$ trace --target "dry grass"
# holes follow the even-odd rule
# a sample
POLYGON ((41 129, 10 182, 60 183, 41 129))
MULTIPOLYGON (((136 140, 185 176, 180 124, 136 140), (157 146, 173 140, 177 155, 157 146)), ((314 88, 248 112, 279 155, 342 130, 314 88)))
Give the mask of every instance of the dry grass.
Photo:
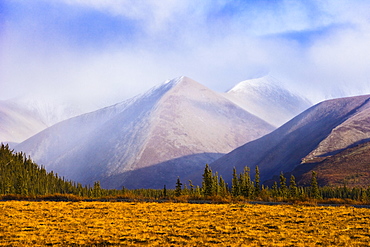
POLYGON ((99 246, 118 245, 127 246, 136 245, 159 246, 174 246, 178 245, 197 246, 306 246, 314 245, 335 246, 368 246, 370 239, 370 209, 365 209, 349 207, 324 207, 293 205, 279 205, 275 206, 240 204, 198 204, 176 203, 138 203, 116 202, 38 202, 9 201, 0 203, 0 246, 43 246, 47 245, 74 246, 99 246))

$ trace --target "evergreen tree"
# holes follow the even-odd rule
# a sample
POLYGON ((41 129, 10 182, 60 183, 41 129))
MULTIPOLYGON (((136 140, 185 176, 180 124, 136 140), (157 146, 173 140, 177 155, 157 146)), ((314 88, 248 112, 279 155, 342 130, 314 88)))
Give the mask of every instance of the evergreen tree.
POLYGON ((255 182, 255 192, 256 196, 258 196, 260 192, 261 188, 260 187, 260 174, 258 166, 256 166, 255 171, 255 179, 254 184, 255 182))
POLYGON ((317 175, 315 171, 312 171, 311 183, 310 188, 310 192, 311 198, 318 199, 320 199, 321 198, 319 189, 317 179, 317 175))
POLYGON ((93 192, 93 197, 98 198, 102 196, 102 190, 100 184, 99 180, 98 182, 97 180, 95 183, 94 181, 93 192))
POLYGON ((294 175, 292 174, 290 178, 289 190, 290 192, 290 197, 295 198, 298 196, 298 190, 296 184, 294 175))
POLYGON ((180 182, 180 178, 178 177, 177 179, 175 191, 175 196, 180 196, 182 193, 182 183, 180 182))
POLYGON ((240 186, 240 192, 242 196, 243 194, 246 198, 251 199, 253 195, 254 190, 254 186, 252 181, 250 177, 250 168, 246 166, 245 168, 244 166, 243 181, 243 186, 240 186))
POLYGON ((191 180, 188 180, 190 189, 190 194, 194 194, 194 186, 191 180))
POLYGON ((203 179, 202 186, 203 194, 206 196, 211 196, 213 193, 214 182, 212 174, 212 170, 210 168, 208 164, 206 164, 203 175, 203 179))
POLYGON ((276 181, 274 181, 272 188, 272 195, 273 197, 277 197, 279 193, 278 186, 276 181))
POLYGON ((236 169, 234 166, 233 171, 232 186, 231 190, 232 196, 236 197, 240 195, 240 191, 239 180, 237 174, 236 169))
POLYGON ((217 172, 213 175, 212 176, 212 188, 211 195, 219 195, 220 193, 219 179, 218 172, 217 172))
POLYGON ((163 192, 163 197, 167 198, 165 197, 167 197, 167 192, 166 185, 164 185, 163 192))
POLYGON ((224 197, 225 196, 226 196, 228 192, 227 189, 227 185, 221 175, 219 179, 220 195, 224 197))
POLYGON ((280 177, 280 196, 283 196, 281 197, 285 198, 287 197, 287 193, 286 178, 284 176, 283 172, 281 172, 280 177))

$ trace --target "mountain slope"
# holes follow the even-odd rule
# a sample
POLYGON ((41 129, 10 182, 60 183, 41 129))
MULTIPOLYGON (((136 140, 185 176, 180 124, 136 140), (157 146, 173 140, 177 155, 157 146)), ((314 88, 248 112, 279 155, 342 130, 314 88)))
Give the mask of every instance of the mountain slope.
POLYGON ((47 126, 43 121, 26 108, 18 105, 14 103, 7 101, 0 101, 0 142, 9 143, 17 143, 23 141, 28 138, 42 130, 46 128, 47 126))
POLYGON ((101 180, 104 187, 109 188, 119 188, 123 185, 129 188, 146 187, 152 187, 163 188, 163 184, 174 185, 177 176, 184 177, 195 170, 203 169, 205 162, 211 162, 225 153, 244 143, 255 139, 273 130, 273 127, 237 106, 219 94, 186 77, 181 77, 165 83, 144 94, 119 104, 67 120, 53 126, 17 146, 16 149, 24 151, 37 162, 65 177, 83 183, 92 183, 97 180, 101 180))
MULTIPOLYGON (((322 157, 313 158, 296 167, 292 172, 285 174, 288 179, 292 173, 295 177, 298 185, 306 186, 310 184, 312 171, 316 171, 319 185, 322 186, 342 186, 346 185, 348 187, 368 187, 370 183, 370 143, 368 140, 367 142, 355 145, 345 149, 333 155, 322 157)), ((274 183, 272 179, 269 183, 270 184, 274 183)))
POLYGON ((246 144, 238 148, 212 163, 211 166, 214 171, 218 171, 227 181, 231 180, 232 167, 234 166, 241 172, 244 166, 250 166, 254 172, 254 166, 258 165, 261 172, 261 179, 265 180, 270 178, 274 175, 278 175, 281 171, 286 172, 291 171, 300 164, 302 160, 308 160, 320 155, 329 155, 339 151, 354 143, 359 142, 370 137, 369 125, 370 113, 370 95, 361 96, 329 100, 318 104, 312 107, 271 133, 259 139, 246 144))
POLYGON ((243 81, 238 84, 226 93, 225 96, 249 112, 268 122, 274 126, 280 126, 308 108, 313 105, 306 99, 296 94, 295 94, 280 86, 280 82, 271 76, 265 76, 265 77, 243 81))

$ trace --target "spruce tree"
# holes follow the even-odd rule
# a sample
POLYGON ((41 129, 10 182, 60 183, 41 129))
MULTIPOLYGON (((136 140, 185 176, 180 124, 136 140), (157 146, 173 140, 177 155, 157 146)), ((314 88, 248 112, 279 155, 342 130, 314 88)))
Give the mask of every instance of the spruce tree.
POLYGON ((97 180, 95 183, 94 181, 93 192, 93 197, 98 198, 102 196, 102 190, 100 184, 99 180, 98 182, 97 180))
POLYGON ((167 198, 165 197, 167 197, 167 192, 166 185, 164 185, 163 192, 163 197, 167 198))
POLYGON ((258 166, 256 166, 255 171, 255 182, 254 180, 255 186, 255 192, 256 196, 258 196, 260 192, 260 174, 258 166))
POLYGON ((321 198, 319 189, 317 179, 317 175, 315 171, 312 171, 311 183, 310 187, 310 191, 311 197, 315 199, 319 199, 321 198))
POLYGON ((289 190, 290 192, 290 197, 295 198, 298 196, 298 190, 296 184, 294 175, 292 174, 290 178, 289 190))
POLYGON ((194 194, 194 186, 191 180, 188 180, 190 189, 190 194, 194 194))
POLYGON ((252 196, 254 191, 254 186, 252 181, 250 177, 250 168, 246 166, 245 168, 244 166, 243 181, 243 186, 240 186, 240 191, 241 195, 243 195, 247 198, 249 199, 253 197, 252 196))
POLYGON ((223 178, 222 177, 221 175, 219 179, 220 195, 224 197, 225 196, 227 195, 227 186, 223 178))
POLYGON ((209 166, 210 165, 206 164, 203 175, 203 179, 202 186, 203 194, 206 196, 211 196, 213 193, 214 179, 213 181, 212 171, 209 166))
POLYGON ((237 174, 236 169, 234 166, 233 171, 232 186, 231 190, 232 196, 236 197, 240 195, 240 193, 239 180, 237 174))
POLYGON ((177 179, 175 191, 175 196, 180 196, 182 193, 182 183, 180 182, 180 178, 178 177, 177 179))
POLYGON ((277 183, 275 180, 272 187, 272 195, 273 197, 277 197, 279 192, 277 183))
POLYGON ((283 172, 281 172, 280 177, 280 195, 284 198, 286 198, 287 194, 286 178, 284 176, 283 172))

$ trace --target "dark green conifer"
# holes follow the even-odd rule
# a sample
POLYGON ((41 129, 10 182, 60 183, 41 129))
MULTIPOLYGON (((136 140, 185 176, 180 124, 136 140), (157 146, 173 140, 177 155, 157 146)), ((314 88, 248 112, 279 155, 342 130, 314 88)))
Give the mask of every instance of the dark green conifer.
POLYGON ((317 179, 317 175, 315 171, 312 171, 312 173, 310 189, 311 198, 318 199, 320 199, 321 198, 319 189, 317 179))
POLYGON ((180 178, 178 177, 177 179, 175 191, 175 196, 180 196, 182 193, 182 183, 180 182, 180 178))
POLYGON ((256 196, 258 196, 260 192, 261 188, 260 187, 260 174, 258 166, 256 166, 255 171, 255 179, 254 184, 255 182, 255 192, 256 196))
POLYGON ((232 196, 236 197, 240 195, 240 191, 239 180, 237 174, 236 169, 234 166, 233 171, 232 186, 231 190, 232 196))
POLYGON ((292 174, 290 178, 290 182, 289 187, 290 197, 295 198, 298 196, 298 190, 296 184, 294 175, 292 174))
POLYGON ((203 175, 203 179, 202 186, 203 193, 205 196, 209 196, 213 195, 214 187, 214 181, 212 173, 212 171, 209 166, 210 165, 206 164, 203 175))
POLYGON ((281 197, 285 198, 287 197, 287 193, 286 178, 284 176, 283 172, 281 172, 280 177, 280 196, 283 196, 281 197))

